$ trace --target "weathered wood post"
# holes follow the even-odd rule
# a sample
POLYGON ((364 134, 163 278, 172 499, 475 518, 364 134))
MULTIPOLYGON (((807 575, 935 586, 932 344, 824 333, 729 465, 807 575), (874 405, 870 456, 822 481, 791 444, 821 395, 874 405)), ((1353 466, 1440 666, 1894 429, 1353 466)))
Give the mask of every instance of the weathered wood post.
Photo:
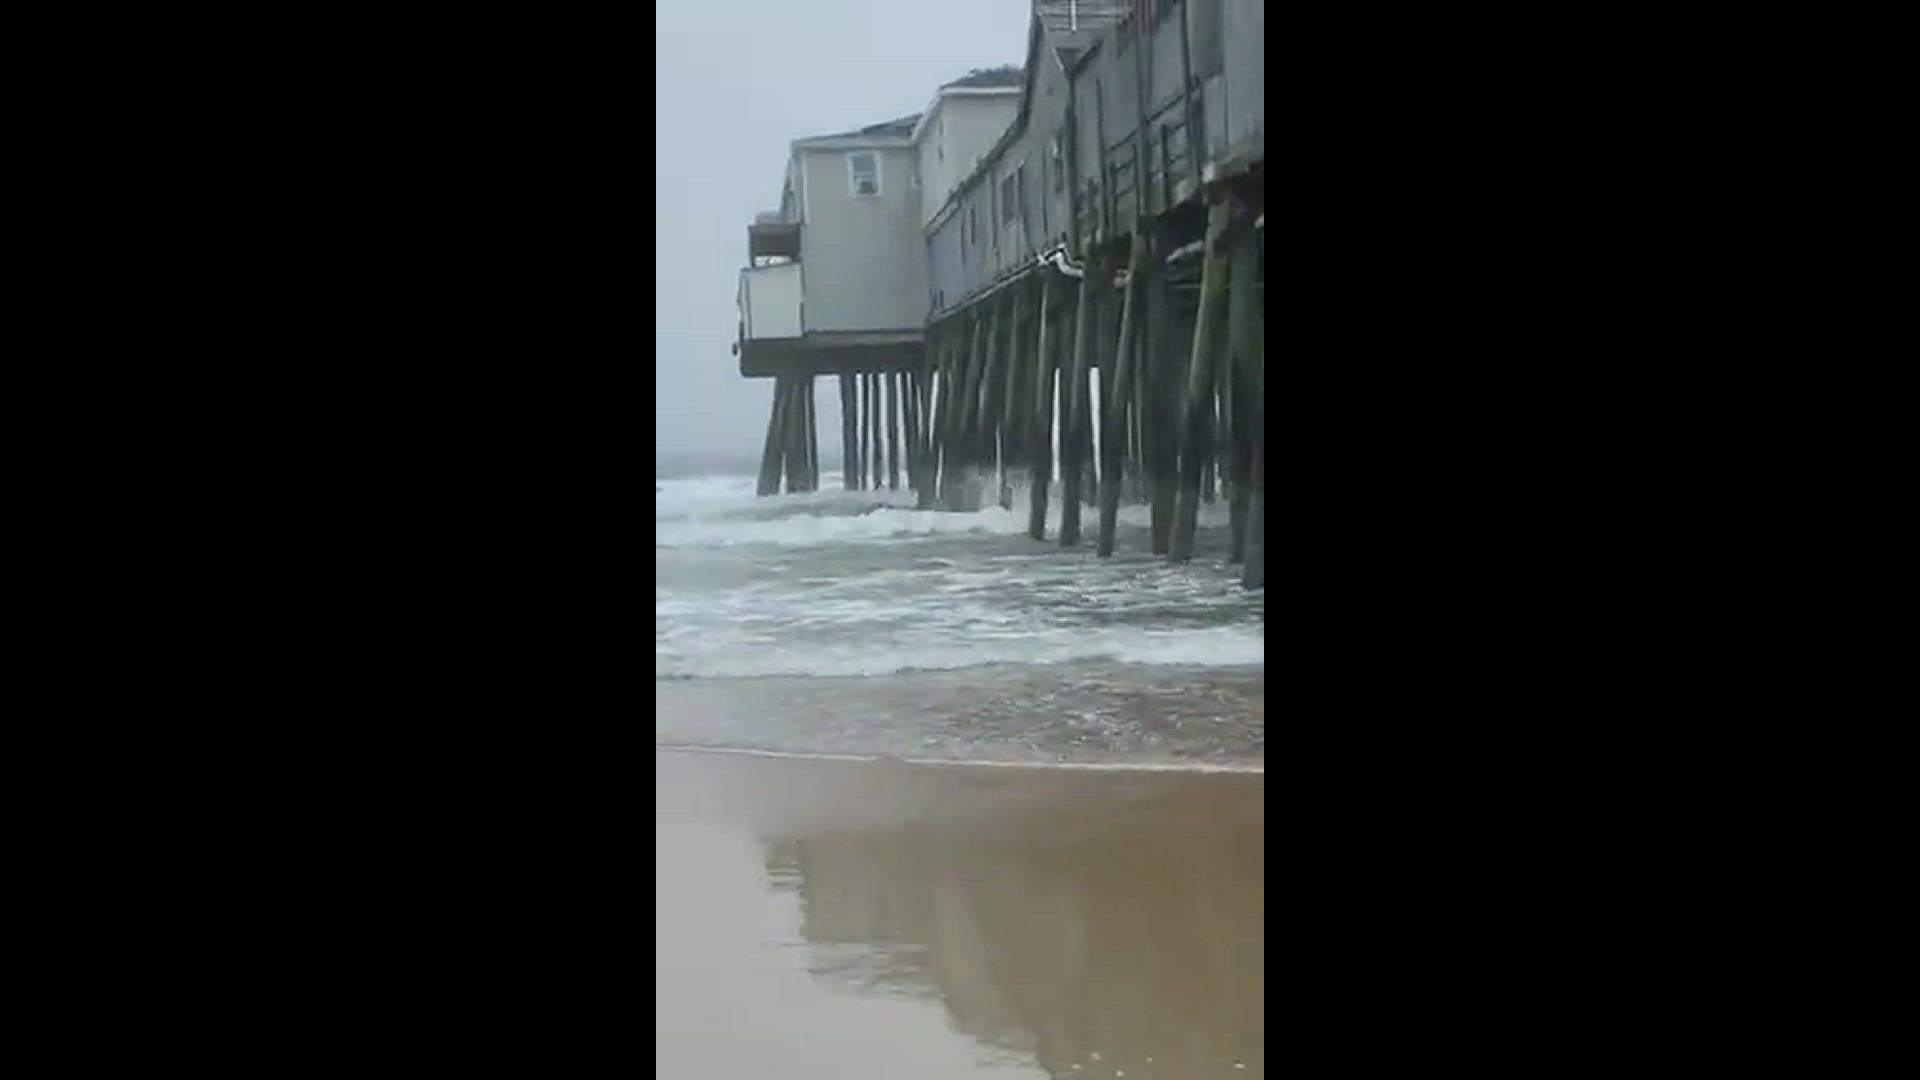
POLYGON ((1025 460, 1023 410, 1021 406, 1027 383, 1026 340, 1023 335, 1027 287, 1023 282, 1014 285, 1011 290, 1006 369, 999 419, 1000 443, 1000 480, 999 505, 1006 510, 1012 510, 1012 483, 1016 472, 1023 467, 1025 460))
MULTIPOLYGON (((1217 385, 1207 393, 1204 408, 1207 434, 1206 451, 1202 458, 1201 503, 1211 505, 1216 499, 1217 453, 1220 441, 1217 434, 1219 429, 1217 385)), ((1224 368, 1224 363, 1217 366, 1214 375, 1217 383, 1219 368, 1224 368)), ((1221 337, 1215 337, 1215 348, 1220 347, 1221 337)))
POLYGON ((956 372, 949 389, 953 391, 951 404, 947 412, 947 442, 941 486, 941 503, 947 509, 967 509, 968 474, 973 466, 971 436, 969 425, 970 407, 977 397, 981 358, 983 324, 976 309, 965 315, 967 326, 956 338, 956 372))
POLYGON ((1194 551, 1202 474, 1210 452, 1210 423, 1213 404, 1213 378, 1220 349, 1218 332, 1228 267, 1223 243, 1231 213, 1226 199, 1216 196, 1210 203, 1204 249, 1199 309, 1196 313, 1181 432, 1180 472, 1169 558, 1174 564, 1189 561, 1194 551))
POLYGON ((763 448, 763 454, 756 486, 757 495, 763 497, 778 494, 781 447, 783 446, 781 426, 785 381, 784 377, 775 377, 768 427, 763 448))
POLYGON ((1247 534, 1242 582, 1244 587, 1251 589, 1264 588, 1264 431, 1258 430, 1252 452, 1251 488, 1246 527, 1247 534))
POLYGON ((1032 421, 1029 431, 1030 492, 1029 537, 1035 540, 1044 540, 1048 505, 1048 490, 1051 480, 1055 370, 1058 366, 1053 344, 1051 300, 1056 291, 1050 271, 1041 270, 1038 287, 1040 292, 1036 323, 1033 392, 1030 402, 1032 421))
POLYGON ((1068 408, 1061 436, 1062 524, 1059 542, 1062 547, 1077 546, 1081 536, 1081 504, 1084 498, 1085 454, 1086 444, 1081 435, 1089 429, 1090 363, 1094 348, 1097 290, 1103 273, 1104 257, 1098 250, 1088 254, 1079 288, 1079 300, 1075 312, 1071 374, 1068 380, 1068 408))
POLYGON ((854 429, 856 410, 856 400, 854 395, 853 378, 851 374, 841 373, 839 377, 841 405, 843 488, 849 491, 856 490, 856 479, 855 472, 857 457, 854 429))
POLYGON ((922 430, 919 412, 921 372, 909 371, 903 375, 903 405, 905 468, 908 490, 916 492, 920 489, 920 476, 924 454, 921 444, 922 430))
POLYGON ((1003 326, 1002 310, 1005 297, 1001 294, 989 299, 983 316, 986 324, 983 349, 981 382, 972 420, 973 451, 971 458, 976 468, 976 474, 971 485, 969 509, 979 509, 981 501, 977 494, 997 468, 995 449, 995 422, 997 415, 996 383, 1002 379, 1004 363, 1000 339, 1003 326))
POLYGON ((1162 221, 1155 226, 1153 245, 1154 257, 1149 261, 1144 285, 1146 304, 1146 349, 1142 399, 1147 420, 1143 429, 1147 441, 1150 517, 1150 553, 1164 556, 1169 550, 1175 504, 1178 435, 1175 429, 1177 397, 1181 383, 1178 377, 1184 366, 1164 254, 1172 247, 1170 227, 1162 221))
POLYGON ((1251 413, 1258 405, 1256 364, 1258 303, 1256 285, 1259 237, 1251 227, 1251 207, 1241 206, 1240 223, 1234 238, 1229 272, 1228 327, 1229 363, 1225 406, 1231 535, 1229 563, 1245 560, 1253 451, 1251 413))
POLYGON ((1096 551, 1099 556, 1110 556, 1114 549, 1126 446, 1133 366, 1134 338, 1138 331, 1138 308, 1142 272, 1149 257, 1149 247, 1144 218, 1136 218, 1131 236, 1127 281, 1122 299, 1119 328, 1113 356, 1102 375, 1102 391, 1107 403, 1103 413, 1103 426, 1099 532, 1096 551))
POLYGON ((923 481, 918 506, 922 509, 934 507, 937 496, 938 454, 937 443, 939 412, 937 393, 945 350, 943 341, 941 347, 930 352, 931 367, 922 382, 922 395, 919 408, 923 445, 922 473, 923 481))
POLYGON ((995 295, 987 320, 987 373, 979 385, 979 461, 987 473, 980 484, 993 480, 1000 467, 1000 397, 1006 390, 1006 334, 1008 327, 1008 303, 1012 298, 1005 289, 995 295))
POLYGON ((952 341, 953 337, 952 326, 950 322, 942 326, 933 379, 928 380, 928 416, 929 420, 926 483, 918 503, 919 509, 930 509, 937 505, 948 464, 946 459, 947 415, 950 407, 953 354, 952 341))
POLYGON ((796 374, 787 384, 787 418, 784 423, 787 428, 787 495, 813 490, 808 484, 812 478, 812 461, 806 457, 806 386, 808 378, 796 374))
POLYGON ((873 399, 871 374, 863 373, 857 377, 857 387, 861 404, 859 420, 860 460, 858 472, 862 490, 869 490, 875 486, 877 478, 870 468, 873 450, 873 415, 875 404, 873 399))
POLYGON ((869 370, 860 380, 860 397, 866 404, 860 416, 860 423, 865 426, 860 429, 860 471, 866 475, 866 489, 876 493, 879 488, 879 464, 885 451, 879 444, 879 394, 875 394, 880 382, 869 370))
POLYGON ((807 475, 807 491, 817 491, 819 486, 818 440, 816 423, 815 376, 810 373, 801 380, 804 410, 807 475))
MULTIPOLYGON (((1249 503, 1246 518, 1246 544, 1243 585, 1250 589, 1264 588, 1264 357, 1264 306, 1256 292, 1256 301, 1251 306, 1248 361, 1244 369, 1242 414, 1251 437, 1242 441, 1249 443, 1251 457, 1249 503)), ((1264 267, 1264 231, 1256 224, 1251 243, 1256 267, 1264 267)))
POLYGON ((902 465, 906 486, 909 491, 917 490, 918 462, 918 429, 915 411, 918 398, 917 382, 918 374, 909 368, 900 373, 900 414, 902 425, 902 465))
POLYGON ((868 416, 870 427, 871 464, 870 468, 871 486, 872 490, 880 490, 884 484, 885 461, 883 376, 876 372, 867 375, 871 404, 868 416))
POLYGON ((899 490, 899 429, 900 425, 899 404, 899 372, 887 372, 882 374, 885 386, 886 435, 886 461, 887 483, 889 490, 899 490))

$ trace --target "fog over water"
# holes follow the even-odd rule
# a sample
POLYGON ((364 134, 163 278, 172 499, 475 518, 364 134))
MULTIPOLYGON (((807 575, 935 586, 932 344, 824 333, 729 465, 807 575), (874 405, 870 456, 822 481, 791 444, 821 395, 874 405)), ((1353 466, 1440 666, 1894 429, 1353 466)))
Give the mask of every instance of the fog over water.
MULTIPOLYGON (((655 296, 656 451, 661 454, 718 454, 746 460, 750 472, 765 432, 773 381, 744 379, 729 348, 736 338, 736 275, 746 260, 746 229, 756 213, 777 209, 789 145, 795 139, 853 129, 925 110, 939 86, 976 68, 1023 63, 1031 8, 1029 0, 970 0, 960 7, 931 0, 741 0, 663 0, 656 4, 656 273, 655 296)), ((822 433, 840 431, 838 385, 828 378, 816 387, 817 426, 822 433)))

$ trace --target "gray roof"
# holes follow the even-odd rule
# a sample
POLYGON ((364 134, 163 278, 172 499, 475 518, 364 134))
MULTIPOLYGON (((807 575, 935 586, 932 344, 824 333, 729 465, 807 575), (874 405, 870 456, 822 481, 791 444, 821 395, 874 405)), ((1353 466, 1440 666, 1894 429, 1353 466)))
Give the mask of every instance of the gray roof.
POLYGON ((1011 64, 972 70, 967 75, 943 84, 939 89, 960 88, 1021 88, 1024 84, 1024 71, 1022 65, 1011 64))
POLYGON ((1107 29, 1129 18, 1134 5, 1133 0, 1034 0, 1034 13, 1046 29, 1049 41, 1064 63, 1071 64, 1074 59, 1093 45, 1107 29))
POLYGON ((853 140, 865 138, 910 138, 921 116, 920 112, 908 116, 866 126, 855 130, 800 139, 798 143, 810 143, 828 140, 853 140))

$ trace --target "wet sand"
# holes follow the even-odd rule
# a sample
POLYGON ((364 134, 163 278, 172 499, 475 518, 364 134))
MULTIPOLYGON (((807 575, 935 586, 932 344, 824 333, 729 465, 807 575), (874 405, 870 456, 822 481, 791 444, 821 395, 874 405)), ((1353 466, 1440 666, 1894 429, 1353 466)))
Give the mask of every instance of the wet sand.
POLYGON ((1263 774, 1063 770, 786 759, 656 751, 656 1022, 658 1074, 691 1080, 773 1077, 1053 1077, 1201 1078, 1264 1076, 1263 774))

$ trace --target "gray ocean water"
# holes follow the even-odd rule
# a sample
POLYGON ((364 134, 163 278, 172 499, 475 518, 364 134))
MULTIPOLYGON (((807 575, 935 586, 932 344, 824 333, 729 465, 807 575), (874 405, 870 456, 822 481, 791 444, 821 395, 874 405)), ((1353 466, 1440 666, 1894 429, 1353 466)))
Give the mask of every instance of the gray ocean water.
MULTIPOLYGON (((756 499, 752 474, 712 471, 656 478, 656 744, 763 752, 1042 764, 1259 768, 1264 754, 1264 593, 1246 593, 1226 560, 1226 504, 1203 505, 1197 557, 1180 568, 1147 554, 1147 508, 1123 507, 1116 556, 1101 560, 1092 553, 1093 511, 1084 511, 1089 543, 1074 551, 1026 537, 1026 493, 1018 490, 1012 513, 992 507, 973 513, 916 511, 911 492, 843 492, 837 472, 822 477, 826 491, 756 499)), ((1058 536, 1057 491, 1048 536, 1058 536)))

